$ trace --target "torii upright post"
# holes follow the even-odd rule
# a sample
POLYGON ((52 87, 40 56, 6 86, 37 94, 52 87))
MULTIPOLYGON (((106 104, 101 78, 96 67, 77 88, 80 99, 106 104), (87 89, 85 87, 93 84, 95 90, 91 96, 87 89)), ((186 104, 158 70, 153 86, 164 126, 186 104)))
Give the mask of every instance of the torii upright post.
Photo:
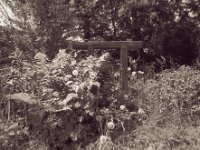
POLYGON ((121 66, 120 67, 121 81, 120 81, 122 92, 126 92, 128 89, 128 50, 127 46, 122 45, 120 49, 120 62, 121 66))

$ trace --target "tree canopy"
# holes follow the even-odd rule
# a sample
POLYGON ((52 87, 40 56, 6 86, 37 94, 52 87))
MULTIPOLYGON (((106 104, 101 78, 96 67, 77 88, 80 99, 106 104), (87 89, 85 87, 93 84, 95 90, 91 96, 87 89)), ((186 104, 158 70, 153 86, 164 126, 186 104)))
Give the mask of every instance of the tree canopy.
POLYGON ((108 41, 115 40, 148 40, 150 41, 148 46, 155 51, 173 57, 178 54, 182 56, 181 64, 184 59, 184 63, 190 63, 197 55, 197 46, 199 39, 199 30, 200 2, 196 0, 178 0, 174 1, 170 0, 153 0, 149 1, 145 0, 118 0, 114 1, 110 0, 50 0, 2 0, 2 4, 9 6, 17 18, 17 19, 8 18, 12 26, 19 29, 29 35, 30 40, 32 44, 32 49, 37 48, 45 48, 48 53, 49 57, 53 58, 58 51, 66 41, 66 38, 78 36, 85 40, 104 40, 108 41), (184 57, 189 56, 191 56, 191 60, 186 61, 184 57), (39 47, 37 43, 41 44, 39 47))

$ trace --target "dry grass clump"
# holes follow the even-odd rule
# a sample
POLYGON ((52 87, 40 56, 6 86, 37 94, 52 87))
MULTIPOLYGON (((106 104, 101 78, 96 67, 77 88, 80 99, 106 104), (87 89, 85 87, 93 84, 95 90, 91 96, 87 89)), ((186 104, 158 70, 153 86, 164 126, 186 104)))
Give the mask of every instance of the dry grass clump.
POLYGON ((182 126, 186 125, 187 126, 189 125, 198 126, 200 123, 200 70, 195 70, 189 67, 183 66, 177 70, 173 71, 165 71, 157 75, 155 79, 150 79, 143 82, 138 82, 139 84, 136 83, 136 88, 140 88, 141 94, 140 100, 140 105, 146 112, 148 119, 145 121, 153 126, 164 127, 182 126))
POLYGON ((117 146, 113 143, 110 137, 105 135, 101 135, 98 140, 94 143, 92 143, 86 147, 86 150, 116 150, 117 146))
POLYGON ((131 134, 126 137, 120 137, 117 142, 120 143, 121 147, 125 146, 132 150, 183 150, 199 150, 200 146, 200 128, 190 127, 182 129, 174 128, 164 128, 154 127, 145 125, 137 129, 137 131, 131 134))
POLYGON ((140 92, 139 97, 140 100, 139 105, 145 112, 141 118, 143 122, 142 126, 138 127, 136 131, 130 134, 125 137, 120 137, 117 142, 122 146, 126 146, 133 150, 196 150, 200 150, 200 70, 196 70, 190 67, 182 66, 176 70, 167 70, 159 74, 153 79, 144 80, 142 79, 135 83, 134 86, 140 92))
POLYGON ((92 148, 98 150, 110 150, 114 149, 119 150, 183 150, 200 150, 200 70, 196 70, 190 67, 182 66, 176 70, 167 70, 161 73, 156 75, 155 79, 149 79, 147 80, 141 79, 135 82, 133 86, 140 93, 134 98, 140 100, 139 105, 140 109, 144 111, 144 113, 140 114, 140 118, 144 125, 138 127, 136 130, 129 134, 123 135, 114 141, 108 138, 101 143, 101 137, 92 148))
MULTIPOLYGON (((84 150, 133 150, 132 148, 127 146, 128 145, 124 145, 121 143, 119 141, 117 145, 117 142, 113 142, 111 138, 110 137, 105 135, 101 135, 98 140, 94 143, 92 143, 85 148, 84 150)), ((82 150, 81 148, 80 150, 82 150)))

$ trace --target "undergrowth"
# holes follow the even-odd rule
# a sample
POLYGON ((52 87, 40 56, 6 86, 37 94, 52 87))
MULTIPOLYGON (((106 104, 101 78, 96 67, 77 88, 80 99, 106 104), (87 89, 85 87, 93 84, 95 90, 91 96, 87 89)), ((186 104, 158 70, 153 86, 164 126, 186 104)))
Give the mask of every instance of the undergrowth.
MULTIPOLYGON (((9 121, 18 122, 22 132, 13 136, 13 134, 7 137, 5 141, 1 143, 2 149, 15 149, 19 147, 20 140, 14 141, 11 139, 16 136, 17 138, 23 135, 30 138, 26 139, 24 149, 34 140, 38 140, 45 145, 49 149, 66 149, 70 147, 71 150, 83 147, 88 144, 95 141, 101 135, 112 136, 110 137, 115 138, 129 128, 131 123, 133 122, 132 129, 136 129, 137 117, 137 107, 135 102, 129 103, 128 98, 132 95, 126 95, 126 101, 122 101, 122 98, 119 86, 119 71, 116 73, 113 66, 110 61, 110 57, 108 53, 104 53, 97 56, 87 56, 78 60, 79 54, 72 50, 68 53, 66 53, 66 49, 62 49, 51 62, 48 62, 46 55, 42 53, 37 53, 34 62, 29 62, 22 59, 15 62, 10 67, 2 68, 2 81, 1 85, 2 89, 2 100, 1 102, 2 114, 1 118, 4 122, 9 121)), ((18 130, 18 125, 7 132, 3 129, 2 138, 4 137, 4 133, 7 134, 14 130, 18 130)))
POLYGON ((179 69, 175 70, 174 69, 166 70, 156 75, 154 79, 150 79, 146 80, 142 79, 137 81, 133 86, 140 91, 140 100, 139 105, 144 111, 142 119, 143 125, 139 127, 133 132, 124 137, 125 136, 120 137, 116 143, 120 143, 122 147, 124 146, 130 149, 141 150, 169 150, 173 149, 178 150, 198 150, 200 147, 200 94, 200 71, 187 66, 181 66, 179 69))
POLYGON ((30 150, 31 148, 38 149, 69 149, 108 150, 112 149, 121 150, 129 150, 133 149, 137 150, 188 149, 195 150, 199 149, 200 141, 200 132, 199 128, 200 118, 200 71, 188 66, 182 66, 178 69, 173 69, 165 70, 157 74, 151 72, 151 79, 147 72, 128 70, 129 81, 129 91, 122 93, 119 84, 120 74, 112 62, 109 53, 103 53, 98 56, 87 56, 81 59, 79 53, 72 51, 66 54, 65 50, 60 50, 57 56, 49 63, 44 53, 38 53, 35 57, 35 62, 30 62, 20 59, 16 61, 10 66, 1 69, 1 78, 0 83, 1 89, 1 119, 0 148, 4 150, 9 149, 25 149, 30 150))

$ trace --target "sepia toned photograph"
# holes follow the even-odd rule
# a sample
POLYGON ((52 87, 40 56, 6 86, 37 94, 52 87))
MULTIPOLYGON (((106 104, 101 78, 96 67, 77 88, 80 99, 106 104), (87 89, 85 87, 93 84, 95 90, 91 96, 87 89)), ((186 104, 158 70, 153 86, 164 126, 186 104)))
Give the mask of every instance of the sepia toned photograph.
POLYGON ((0 150, 200 150, 200 0, 195 0, 0 0, 0 150))

